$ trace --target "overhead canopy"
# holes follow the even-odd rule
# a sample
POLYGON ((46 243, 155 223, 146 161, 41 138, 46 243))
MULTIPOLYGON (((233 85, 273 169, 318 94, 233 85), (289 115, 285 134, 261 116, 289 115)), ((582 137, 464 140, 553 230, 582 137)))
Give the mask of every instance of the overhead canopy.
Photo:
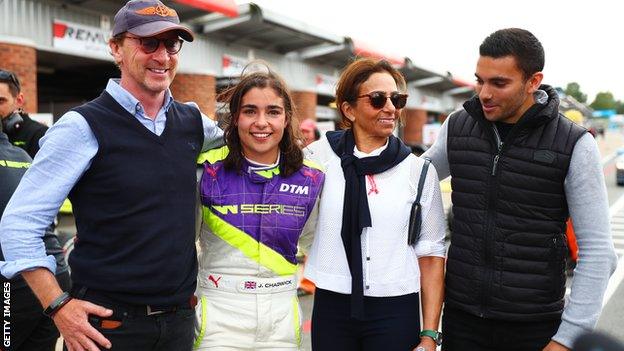
POLYGON ((343 37, 338 36, 310 26, 306 23, 289 18, 259 7, 257 4, 250 3, 238 6, 238 17, 230 18, 220 14, 214 13, 200 18, 195 21, 200 27, 199 32, 206 34, 213 38, 218 38, 230 43, 234 43, 249 47, 268 50, 284 54, 321 45, 338 45, 343 43, 343 37))
POLYGON ((339 36, 311 26, 304 22, 287 17, 263 8, 253 3, 238 5, 238 17, 231 18, 219 13, 215 13, 198 18, 193 21, 199 28, 198 32, 203 33, 212 38, 217 38, 230 43, 276 52, 284 55, 297 57, 303 60, 312 61, 341 68, 357 56, 377 58, 383 58, 396 66, 403 66, 405 58, 394 55, 388 55, 360 41, 347 37, 339 36))
POLYGON ((415 88, 421 88, 439 91, 447 95, 460 95, 471 96, 475 90, 473 85, 454 78, 448 71, 446 75, 433 72, 417 66, 408 57, 405 60, 405 65, 400 68, 399 69, 405 78, 409 86, 415 88))
POLYGON ((444 80, 445 77, 441 75, 417 66, 412 62, 410 58, 406 58, 404 66, 399 69, 405 78, 408 83, 423 82, 427 83, 418 85, 423 86, 427 85, 436 84, 444 80), (434 77, 438 79, 430 80, 434 77))
POLYGON ((288 53, 292 55, 295 55, 304 60, 316 62, 322 64, 326 64, 334 67, 341 68, 345 66, 354 58, 352 41, 348 38, 344 38, 342 43, 338 44, 325 43, 299 50, 300 51, 288 53))
POLYGON ((296 53, 301 59, 313 61, 323 64, 327 64, 339 68, 343 68, 356 57, 367 57, 386 60, 395 66, 402 67, 406 59, 398 56, 387 55, 376 49, 362 42, 349 37, 344 37, 342 43, 338 44, 332 44, 326 43, 316 46, 303 49, 296 53))

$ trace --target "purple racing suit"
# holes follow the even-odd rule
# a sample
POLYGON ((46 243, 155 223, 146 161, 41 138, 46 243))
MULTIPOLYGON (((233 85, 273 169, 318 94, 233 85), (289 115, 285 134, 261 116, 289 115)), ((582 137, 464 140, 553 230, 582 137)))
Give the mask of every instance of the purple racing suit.
POLYGON ((296 294, 296 278, 298 242, 306 226, 313 233, 314 222, 306 225, 315 207, 324 179, 324 173, 311 162, 305 161, 301 169, 288 177, 281 177, 278 166, 257 166, 245 161, 239 172, 224 169, 223 161, 228 151, 227 146, 202 154, 199 161, 204 167, 199 187, 202 221, 200 239, 198 290, 201 301, 197 308, 198 316, 198 338, 195 346, 201 349, 286 349, 298 350, 300 346, 300 311, 296 294))

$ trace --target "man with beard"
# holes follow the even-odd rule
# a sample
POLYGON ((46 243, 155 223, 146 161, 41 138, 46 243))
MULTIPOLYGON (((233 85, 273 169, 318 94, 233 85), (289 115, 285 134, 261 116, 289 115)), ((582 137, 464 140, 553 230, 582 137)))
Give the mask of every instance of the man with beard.
POLYGON ((608 201, 597 144, 588 132, 559 114, 559 98, 552 87, 543 84, 544 50, 538 39, 525 29, 510 28, 494 32, 482 42, 476 69, 476 96, 464 103, 463 109, 448 117, 435 144, 422 156, 431 158, 441 180, 452 175, 453 227, 452 240, 448 255, 443 323, 444 339, 443 350, 490 350, 545 351, 568 350, 577 336, 594 327, 600 313, 603 294, 617 261, 610 233, 608 201), (569 216, 573 219, 579 247, 579 261, 572 284, 569 303, 564 309, 566 243, 565 236, 566 220, 569 216))

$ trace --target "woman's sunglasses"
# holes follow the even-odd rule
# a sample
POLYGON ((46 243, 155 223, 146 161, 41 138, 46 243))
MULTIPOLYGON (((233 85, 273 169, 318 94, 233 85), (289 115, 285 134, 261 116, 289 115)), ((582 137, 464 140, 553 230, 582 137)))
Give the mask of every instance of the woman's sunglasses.
POLYGON ((149 54, 154 53, 159 47, 161 42, 163 43, 167 52, 172 55, 177 53, 181 50, 183 40, 178 38, 160 39, 153 37, 140 37, 126 36, 126 38, 134 39, 139 41, 141 49, 144 53, 149 54))
POLYGON ((396 109, 401 109, 405 107, 407 101, 408 95, 396 92, 392 92, 388 97, 385 92, 375 91, 368 94, 358 96, 358 100, 360 98, 368 97, 371 106, 376 109, 380 109, 384 107, 388 98, 396 109))

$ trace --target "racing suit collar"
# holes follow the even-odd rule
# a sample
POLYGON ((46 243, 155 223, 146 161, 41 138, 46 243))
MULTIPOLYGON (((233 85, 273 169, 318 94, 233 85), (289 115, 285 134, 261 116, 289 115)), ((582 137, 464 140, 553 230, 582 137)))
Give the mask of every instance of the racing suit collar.
POLYGON ((244 158, 243 163, 243 171, 249 174, 251 180, 255 183, 264 183, 269 181, 276 175, 280 175, 279 166, 281 154, 280 153, 276 162, 273 164, 268 165, 264 164, 260 164, 246 158, 244 158))

